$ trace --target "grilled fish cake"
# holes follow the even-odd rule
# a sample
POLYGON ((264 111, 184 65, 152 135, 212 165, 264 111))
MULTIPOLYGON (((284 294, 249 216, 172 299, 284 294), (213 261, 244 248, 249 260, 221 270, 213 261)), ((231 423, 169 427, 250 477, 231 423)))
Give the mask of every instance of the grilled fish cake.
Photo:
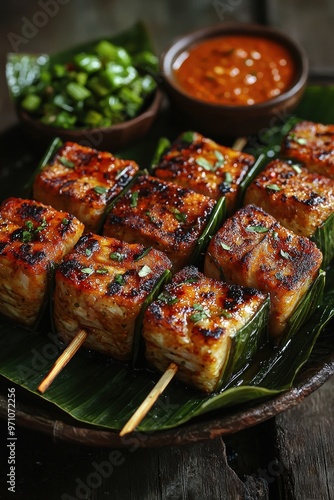
POLYGON ((216 203, 210 198, 174 184, 146 175, 138 177, 131 187, 116 203, 108 215, 104 228, 104 235, 114 237, 131 243, 138 242, 165 252, 173 264, 173 269, 178 270, 188 261, 199 237, 205 228, 216 203))
POLYGON ((59 263, 66 253, 70 251, 83 233, 84 225, 72 215, 65 212, 61 212, 35 201, 16 198, 9 198, 0 205, 0 312, 7 317, 27 327, 34 326, 46 298, 49 269, 50 263, 59 263))
POLYGON ((65 210, 73 214, 85 224, 86 231, 98 232, 107 204, 118 195, 131 180, 139 169, 138 165, 134 161, 120 159, 107 152, 101 152, 75 143, 67 142, 58 150, 49 163, 40 172, 35 178, 33 186, 33 197, 41 202, 50 204, 59 210, 65 210))
POLYGON ((247 188, 244 199, 244 203, 257 205, 277 219, 283 225, 297 234, 309 237, 315 232, 334 211, 334 180, 324 176, 310 172, 304 168, 289 162, 276 159, 269 163, 266 167, 247 188))
POLYGON ((322 255, 314 243, 305 237, 297 235, 285 228, 270 215, 254 205, 247 205, 226 221, 210 242, 205 259, 205 274, 212 277, 224 279, 228 282, 235 283, 256 288, 265 293, 269 293, 271 300, 271 309, 269 321, 269 332, 274 337, 279 337, 283 332, 292 313, 317 276, 322 262, 322 255))
POLYGON ((94 235, 90 233, 81 238, 71 253, 68 254, 56 272, 56 283, 54 297, 54 319, 58 333, 67 342, 71 341, 79 329, 83 329, 89 334, 84 346, 111 356, 118 360, 126 361, 131 359, 135 323, 144 301, 167 269, 171 268, 171 263, 164 254, 154 249, 147 250, 140 244, 130 245, 112 238, 94 235))
POLYGON ((218 144, 212 140, 194 132, 188 132, 183 134, 174 142, 169 150, 163 155, 159 164, 155 166, 154 175, 161 179, 171 181, 183 187, 188 187, 199 193, 203 194, 217 200, 222 196, 226 196, 227 209, 230 214, 235 210, 240 183, 244 178, 255 160, 253 156, 218 144))
POLYGON ((334 125, 326 125, 309 121, 301 121, 295 125, 285 137, 282 146, 282 153, 287 156, 296 160, 302 161, 309 170, 334 179, 334 125))
POLYGON ((144 315, 143 324, 143 336, 145 340, 147 361, 161 371, 165 371, 171 362, 177 363, 178 368, 177 377, 187 384, 191 385, 206 393, 218 390, 223 373, 233 352, 233 341, 237 334, 261 308, 266 300, 266 296, 257 290, 229 284, 206 277, 193 266, 189 266, 178 272, 157 299, 149 306, 144 315))

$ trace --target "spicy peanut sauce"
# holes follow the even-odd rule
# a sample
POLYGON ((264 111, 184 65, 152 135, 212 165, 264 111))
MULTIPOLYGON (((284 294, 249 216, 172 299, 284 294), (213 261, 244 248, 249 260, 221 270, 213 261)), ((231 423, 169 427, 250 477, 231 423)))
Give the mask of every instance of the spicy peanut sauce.
POLYGON ((181 54, 175 62, 173 69, 180 86, 189 94, 201 100, 227 105, 252 105, 276 97, 291 85, 294 75, 294 63, 291 55, 285 47, 270 39, 262 37, 242 35, 234 35, 208 39, 200 43, 181 54))

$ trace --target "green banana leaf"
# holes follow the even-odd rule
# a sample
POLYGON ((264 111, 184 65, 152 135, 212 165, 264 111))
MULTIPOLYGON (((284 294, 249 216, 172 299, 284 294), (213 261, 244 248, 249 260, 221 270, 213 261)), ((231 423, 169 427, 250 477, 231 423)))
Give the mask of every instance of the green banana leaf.
MULTIPOLYGON (((47 322, 39 332, 29 332, 0 319, 0 374, 23 387, 38 397, 60 408, 81 422, 119 430, 130 417, 159 378, 159 374, 145 369, 134 370, 127 366, 107 359, 100 355, 83 350, 79 351, 43 396, 37 394, 36 388, 45 376, 63 348, 47 322)), ((307 322, 291 337, 283 341, 281 345, 274 347, 267 345, 246 371, 227 383, 218 394, 204 396, 176 381, 172 382, 140 425, 139 429, 149 432, 175 427, 199 415, 249 401, 253 404, 260 398, 268 398, 291 387, 297 375, 305 364, 317 358, 322 346, 331 336, 331 321, 334 315, 334 288, 333 269, 327 271, 325 291, 322 302, 307 322)), ((299 118, 315 120, 334 124, 334 93, 334 88, 309 87, 296 113, 299 118)), ((142 157, 148 166, 155 146, 152 142, 162 135, 160 130, 153 137, 120 153, 124 157, 133 157, 143 166, 142 157)), ((266 147, 275 146, 273 142, 263 141, 257 145, 258 157, 266 147)), ((271 138, 280 133, 281 126, 277 126, 275 133, 266 135, 271 138)), ((165 120, 167 115, 162 115, 161 119, 165 120)))
MULTIPOLYGON (((280 348, 272 350, 256 375, 247 379, 247 373, 236 378, 219 393, 208 396, 203 396, 177 382, 172 382, 157 403, 139 426, 139 430, 152 431, 175 427, 209 411, 274 395, 290 387, 296 374, 307 360, 318 336, 334 315, 334 292, 326 294, 326 300, 307 324, 288 342, 280 348)), ((83 422, 113 429, 119 429, 123 426, 156 383, 159 377, 156 373, 145 370, 132 370, 128 367, 95 354, 81 350, 71 361, 54 382, 42 398, 54 404, 75 418, 83 422)), ((2 321, 0 343, 0 358, 1 374, 19 385, 36 394, 36 388, 44 377, 61 351, 57 338, 50 333, 32 334, 2 321)), ((250 367, 251 374, 255 367, 250 367)))
POLYGON ((317 246, 321 251, 323 255, 323 261, 322 265, 325 270, 332 260, 334 256, 334 213, 332 213, 324 222, 321 226, 316 229, 316 230, 310 238, 317 246))

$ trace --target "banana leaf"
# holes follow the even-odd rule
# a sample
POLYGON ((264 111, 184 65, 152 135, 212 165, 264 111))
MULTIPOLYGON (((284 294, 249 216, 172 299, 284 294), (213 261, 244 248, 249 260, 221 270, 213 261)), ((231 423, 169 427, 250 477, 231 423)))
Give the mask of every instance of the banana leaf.
POLYGON ((323 261, 322 265, 325 270, 332 260, 334 256, 334 213, 332 213, 324 222, 321 226, 319 226, 310 238, 317 246, 321 251, 323 255, 323 261))
MULTIPOLYGON (((326 300, 309 321, 298 333, 283 346, 270 352, 255 375, 248 380, 246 374, 236 378, 219 393, 208 396, 203 396, 177 382, 172 382, 160 399, 140 425, 139 429, 145 431, 161 430, 177 426, 195 417, 210 411, 274 395, 290 387, 296 374, 307 360, 316 340, 323 329, 334 316, 334 293, 326 294, 326 300)), ((159 374, 145 370, 132 371, 126 366, 89 352, 81 350, 70 362, 42 398, 52 403, 82 422, 112 429, 120 429, 130 417, 157 381, 159 374)), ((1 374, 19 385, 36 394, 36 387, 47 373, 61 350, 57 339, 50 333, 37 334, 26 332, 7 323, 1 322, 0 357, 1 374)), ((250 367, 250 373, 254 372, 254 367, 250 367)))
POLYGON ((301 300, 288 320, 287 325, 283 333, 280 343, 286 343, 288 339, 294 336, 301 327, 321 304, 326 280, 326 273, 321 270, 309 289, 301 300))
POLYGON ((53 140, 40 161, 37 167, 23 189, 22 196, 29 198, 33 197, 32 196, 32 189, 34 181, 39 172, 48 164, 58 149, 62 146, 63 142, 60 138, 56 137, 53 140))
POLYGON ((232 342, 227 365, 222 375, 221 386, 228 384, 231 384, 233 379, 238 377, 247 370, 249 364, 253 361, 260 349, 265 343, 267 332, 267 327, 270 305, 269 297, 267 299, 259 310, 245 326, 240 329, 232 340, 232 342))
MULTIPOLYGON (((81 422, 111 429, 120 429, 130 417, 155 384, 160 375, 145 369, 133 370, 129 367, 84 350, 79 351, 43 396, 37 394, 36 388, 48 371, 63 348, 47 324, 38 332, 29 332, 0 319, 0 372, 2 376, 31 392, 33 398, 40 398, 61 409, 81 422)), ((278 346, 272 347, 267 345, 247 370, 222 387, 218 394, 204 396, 174 380, 140 425, 139 429, 148 432, 176 427, 197 416, 249 401, 252 405, 261 398, 269 398, 291 387, 297 375, 305 364, 317 359, 322 348, 332 337, 331 321, 334 316, 334 288, 333 269, 327 271, 325 291, 322 302, 309 319, 293 336, 286 339, 278 346)), ((334 106, 329 104, 334 102, 334 87, 309 87, 295 114, 300 118, 330 123, 334 123, 334 106)), ((152 157, 148 154, 161 136, 164 128, 169 126, 168 117, 165 113, 161 118, 164 122, 149 138, 121 153, 124 158, 134 157, 141 165, 145 160, 148 165, 152 157)), ((256 148, 257 156, 273 143, 259 143, 256 148)), ((14 185, 17 177, 13 171, 14 185)))
POLYGON ((198 239, 195 247, 189 260, 189 264, 193 264, 199 266, 206 249, 212 236, 215 234, 226 218, 226 201, 225 197, 221 197, 217 202, 211 215, 207 225, 201 235, 198 239))

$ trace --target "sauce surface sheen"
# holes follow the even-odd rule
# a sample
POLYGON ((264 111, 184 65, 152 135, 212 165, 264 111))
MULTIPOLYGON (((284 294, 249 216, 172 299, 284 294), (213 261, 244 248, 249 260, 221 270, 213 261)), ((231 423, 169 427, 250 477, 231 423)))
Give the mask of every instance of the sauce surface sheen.
POLYGON ((180 55, 175 62, 173 68, 178 83, 188 94, 201 100, 223 105, 251 105, 271 99, 279 95, 292 84, 294 75, 294 64, 293 59, 287 48, 268 38, 248 35, 228 35, 219 37, 211 38, 199 43, 180 55))

